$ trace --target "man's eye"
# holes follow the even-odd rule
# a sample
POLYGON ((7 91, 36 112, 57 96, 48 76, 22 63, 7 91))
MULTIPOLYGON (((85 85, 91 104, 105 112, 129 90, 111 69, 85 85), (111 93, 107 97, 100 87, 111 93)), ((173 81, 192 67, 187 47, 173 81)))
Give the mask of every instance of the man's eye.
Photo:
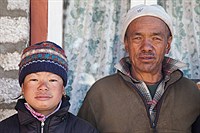
POLYGON ((133 40, 141 40, 141 37, 134 37, 133 40))
POLYGON ((161 41, 162 39, 159 37, 153 37, 153 40, 157 41, 161 41))
POLYGON ((134 36, 136 37, 132 37, 131 39, 133 43, 140 43, 142 41, 142 37, 138 36, 134 36))

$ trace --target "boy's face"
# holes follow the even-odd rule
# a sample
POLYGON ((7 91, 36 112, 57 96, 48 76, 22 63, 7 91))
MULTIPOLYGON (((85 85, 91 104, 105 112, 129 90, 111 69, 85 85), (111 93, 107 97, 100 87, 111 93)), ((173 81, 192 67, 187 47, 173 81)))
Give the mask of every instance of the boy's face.
POLYGON ((26 76, 22 85, 22 92, 24 93, 24 97, 27 102, 35 111, 44 115, 47 115, 54 111, 58 105, 61 99, 64 92, 64 90, 63 81, 61 77, 55 74, 48 72, 35 72, 37 73, 32 73, 26 76))

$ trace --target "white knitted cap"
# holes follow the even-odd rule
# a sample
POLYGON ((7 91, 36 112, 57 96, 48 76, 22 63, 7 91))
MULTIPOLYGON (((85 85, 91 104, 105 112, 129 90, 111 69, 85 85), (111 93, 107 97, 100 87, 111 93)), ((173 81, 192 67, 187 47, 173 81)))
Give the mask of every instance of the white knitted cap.
POLYGON ((144 16, 153 16, 158 18, 165 22, 169 28, 172 36, 173 38, 173 25, 171 17, 170 17, 164 9, 164 8, 158 5, 140 5, 136 6, 130 9, 126 15, 125 16, 124 20, 122 24, 123 27, 122 28, 121 40, 124 44, 124 39, 126 31, 130 23, 137 18, 144 16))

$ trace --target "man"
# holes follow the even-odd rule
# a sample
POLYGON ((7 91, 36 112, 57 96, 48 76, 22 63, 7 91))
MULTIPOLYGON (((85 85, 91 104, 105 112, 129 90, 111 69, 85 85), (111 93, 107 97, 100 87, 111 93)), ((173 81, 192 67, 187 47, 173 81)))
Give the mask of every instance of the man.
POLYGON ((79 111, 78 116, 83 118, 91 123, 101 132, 116 132, 139 133, 161 132, 176 133, 187 133, 192 132, 192 125, 200 114, 200 92, 194 82, 184 77, 182 72, 178 68, 183 66, 183 63, 164 56, 169 52, 173 36, 172 20, 162 7, 155 5, 138 5, 130 10, 125 17, 123 24, 122 36, 122 40, 125 45, 125 48, 129 55, 130 56, 121 59, 120 63, 116 65, 117 73, 101 79, 93 85, 87 94, 82 106, 79 111))
POLYGON ((92 125, 68 112, 70 106, 69 99, 65 94, 65 87, 67 83, 67 70, 68 72, 67 58, 63 49, 55 43, 47 41, 45 41, 27 47, 23 52, 21 60, 19 66, 19 83, 22 88, 22 94, 23 98, 18 100, 15 108, 17 111, 17 113, 10 117, 0 122, 0 132, 3 133, 98 133, 96 129, 92 125))

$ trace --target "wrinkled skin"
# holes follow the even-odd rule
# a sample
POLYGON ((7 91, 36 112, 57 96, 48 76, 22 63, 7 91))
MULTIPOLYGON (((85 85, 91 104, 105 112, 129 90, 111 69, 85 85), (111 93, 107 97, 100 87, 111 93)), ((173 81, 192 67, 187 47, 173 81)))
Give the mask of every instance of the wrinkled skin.
POLYGON ((152 83, 159 81, 162 77, 162 62, 164 58, 164 55, 168 53, 169 52, 172 39, 170 32, 167 26, 163 21, 158 18, 150 16, 143 16, 145 17, 140 17, 132 21, 128 27, 125 38, 125 48, 129 55, 132 65, 132 75, 135 75, 137 79, 147 82, 152 83))

